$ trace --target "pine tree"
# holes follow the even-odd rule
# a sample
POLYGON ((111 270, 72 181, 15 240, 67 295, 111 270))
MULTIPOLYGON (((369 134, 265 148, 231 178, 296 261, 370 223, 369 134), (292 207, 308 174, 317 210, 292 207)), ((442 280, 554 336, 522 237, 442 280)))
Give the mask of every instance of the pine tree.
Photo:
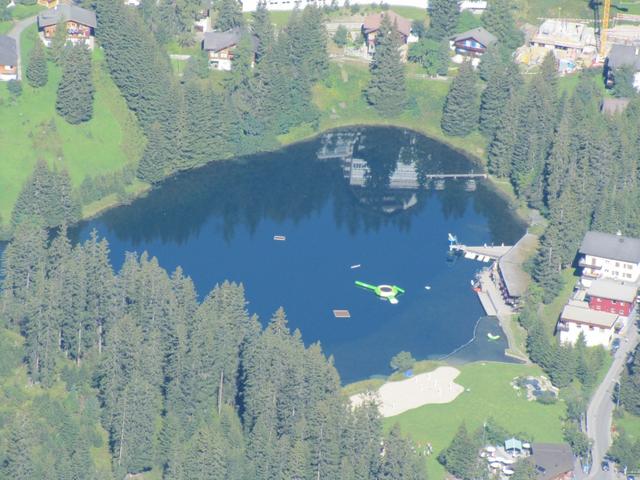
POLYGON ((50 60, 59 65, 60 65, 67 51, 66 47, 67 45, 67 30, 66 23, 62 22, 56 25, 54 34, 47 52, 50 60))
POLYGON ((429 28, 426 33, 427 37, 438 41, 447 39, 454 34, 457 26, 460 13, 459 0, 431 0, 429 4, 428 12, 430 17, 430 23, 429 28))
POLYGON ((493 138, 500 122, 500 120, 504 114, 509 100, 522 81, 518 66, 511 61, 505 65, 496 66, 487 81, 487 85, 481 96, 479 130, 488 138, 493 138))
POLYGON ((62 67, 63 71, 57 93, 56 110, 68 123, 77 124, 88 121, 92 118, 94 90, 92 75, 91 57, 88 49, 82 43, 68 48, 62 60, 62 67))
POLYGON ((510 50, 514 50, 522 44, 524 40, 522 32, 517 27, 513 18, 512 11, 513 7, 510 0, 494 0, 488 4, 487 8, 482 15, 482 24, 487 30, 497 36, 499 40, 504 46, 510 50))
POLYGON ((388 17, 384 15, 376 40, 376 49, 371 66, 371 79, 365 91, 365 96, 367 100, 381 115, 389 117, 396 116, 402 111, 406 98, 405 74, 399 53, 400 41, 396 26, 392 26, 388 17))
POLYGON ((465 62, 461 66, 458 74, 454 79, 451 85, 445 101, 441 123, 441 128, 445 134, 453 136, 464 136, 469 134, 477 127, 479 111, 478 108, 478 98, 476 86, 476 76, 469 62, 465 62))
POLYGON ((237 0, 221 0, 218 6, 218 17, 215 24, 215 29, 222 31, 226 31, 234 28, 243 26, 244 23, 242 14, 241 5, 237 0))
POLYGON ((478 462, 478 447, 467 431, 466 425, 462 423, 448 447, 438 456, 438 461, 453 475, 464 480, 472 480, 477 472, 478 462))
POLYGON ((48 78, 48 71, 46 55, 43 48, 42 43, 39 39, 35 39, 34 46, 30 54, 26 70, 26 76, 29 83, 32 87, 38 88, 46 85, 48 78))
POLYGON ((3 478, 15 480, 30 480, 34 478, 34 469, 33 462, 35 442, 31 423, 28 418, 20 414, 14 421, 10 431, 4 460, 0 466, 0 470, 3 478))
POLYGON ((251 25, 253 34, 258 38, 258 45, 256 55, 256 63, 259 63, 266 53, 272 49, 275 41, 275 36, 273 24, 271 20, 269 12, 265 4, 261 2, 257 6, 256 10, 252 15, 252 23, 251 25))
POLYGON ((515 90, 507 102, 504 113, 499 119, 495 133, 488 149, 488 167, 490 172, 500 178, 510 178, 512 166, 511 161, 515 145, 518 139, 517 136, 516 120, 521 100, 520 92, 515 90))

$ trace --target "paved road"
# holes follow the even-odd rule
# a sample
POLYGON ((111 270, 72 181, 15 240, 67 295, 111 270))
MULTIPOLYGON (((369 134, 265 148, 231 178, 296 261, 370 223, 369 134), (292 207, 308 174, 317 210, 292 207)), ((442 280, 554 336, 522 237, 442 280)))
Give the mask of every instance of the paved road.
POLYGON ((22 80, 21 50, 20 52, 20 38, 21 34, 25 29, 37 21, 37 16, 33 16, 18 21, 12 28, 8 33, 8 36, 16 40, 17 53, 18 57, 18 80, 22 80))
POLYGON ((587 410, 587 434, 593 441, 592 453, 593 457, 593 466, 589 475, 582 475, 578 478, 590 480, 612 480, 616 478, 613 472, 602 472, 600 465, 612 442, 611 433, 612 414, 614 407, 612 397, 614 386, 620 377, 628 355, 638 342, 638 330, 635 323, 637 317, 633 316, 634 321, 626 329, 622 343, 606 376, 594 394, 587 410))

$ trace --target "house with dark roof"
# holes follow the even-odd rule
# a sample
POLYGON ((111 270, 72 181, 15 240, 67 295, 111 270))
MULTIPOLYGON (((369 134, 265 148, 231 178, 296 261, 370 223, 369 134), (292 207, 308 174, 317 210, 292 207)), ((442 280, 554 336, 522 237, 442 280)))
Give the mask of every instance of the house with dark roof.
POLYGON ((624 321, 620 319, 618 314, 591 309, 588 303, 583 301, 570 300, 561 313, 556 328, 561 343, 566 344, 575 344, 580 336, 582 335, 588 347, 599 346, 608 347, 617 328, 622 328, 624 321))
POLYGON ((375 52, 376 39, 384 18, 386 17, 390 20, 391 25, 395 27, 401 38, 403 46, 402 53, 403 59, 406 60, 407 50, 407 45, 418 41, 418 37, 412 34, 412 21, 399 15, 393 11, 390 10, 385 12, 371 14, 365 17, 362 27, 362 33, 364 37, 367 48, 367 52, 371 55, 375 52))
POLYGON ((623 67, 627 67, 633 70, 635 73, 640 72, 640 47, 629 45, 621 45, 617 44, 612 46, 605 61, 605 78, 606 86, 610 88, 615 84, 615 72, 623 67))
MULTIPOLYGON (((234 52, 243 35, 245 32, 239 28, 235 28, 224 32, 214 31, 205 33, 202 45, 203 50, 208 51, 209 68, 219 70, 230 71, 232 67, 234 52)), ((254 56, 259 44, 258 38, 254 35, 250 36, 253 48, 254 56)))
POLYGON ((469 56, 480 56, 484 54, 490 46, 497 42, 497 38, 492 34, 482 27, 478 27, 456 35, 452 36, 450 44, 452 49, 458 54, 469 56))
POLYGON ((18 60, 16 42, 14 38, 2 35, 4 36, 0 36, 0 80, 4 81, 17 80, 18 76, 18 67, 17 69, 18 60))
POLYGON ((589 281, 601 278, 606 278, 628 282, 637 282, 640 277, 640 239, 623 236, 619 231, 616 235, 601 232, 589 231, 585 236, 579 250, 578 265, 582 268, 583 284, 589 287, 589 281))
POLYGON ((43 11, 39 14, 37 19, 39 34, 45 46, 49 47, 59 26, 65 27, 67 41, 74 44, 82 43, 91 49, 94 47, 94 31, 97 26, 96 14, 92 11, 73 5, 63 5, 61 4, 52 9, 43 11))
POLYGON ((531 446, 531 455, 526 459, 535 466, 537 480, 568 480, 573 479, 574 457, 569 445, 565 443, 559 444, 533 443, 531 446))

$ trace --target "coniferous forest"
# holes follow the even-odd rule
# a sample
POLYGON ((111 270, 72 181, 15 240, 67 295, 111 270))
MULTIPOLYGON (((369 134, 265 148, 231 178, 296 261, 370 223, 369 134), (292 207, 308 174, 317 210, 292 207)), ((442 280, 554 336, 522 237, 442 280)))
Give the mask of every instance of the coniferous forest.
POLYGON ((34 391, 27 396, 17 387, 2 388, 3 420, 0 426, 0 477, 14 480, 51 479, 119 478, 153 469, 167 479, 273 479, 277 478, 424 479, 424 462, 396 428, 384 435, 378 410, 372 403, 353 410, 339 390, 340 381, 331 359, 326 359, 319 345, 304 346, 300 332, 288 330, 285 312, 280 308, 265 328, 248 310, 242 285, 224 282, 199 301, 193 283, 179 269, 168 274, 154 257, 129 255, 118 273, 110 265, 108 242, 95 236, 73 247, 63 227, 51 239, 38 224, 26 220, 17 226, 15 236, 4 252, 0 309, 5 324, 0 337, 0 383, 23 361, 34 391))

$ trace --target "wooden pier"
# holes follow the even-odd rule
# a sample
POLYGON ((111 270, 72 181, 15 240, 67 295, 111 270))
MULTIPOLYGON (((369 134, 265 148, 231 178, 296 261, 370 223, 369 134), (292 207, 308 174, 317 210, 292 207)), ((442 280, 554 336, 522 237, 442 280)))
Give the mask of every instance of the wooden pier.
POLYGON ((449 246, 450 251, 457 251, 464 254, 465 258, 478 259, 482 261, 488 261, 487 258, 490 260, 498 260, 508 252, 513 247, 504 245, 494 246, 490 245, 476 246, 470 246, 454 243, 449 246))
POLYGON ((451 173, 449 174, 428 174, 424 175, 424 178, 429 179, 474 179, 478 178, 487 179, 487 173, 451 173))

